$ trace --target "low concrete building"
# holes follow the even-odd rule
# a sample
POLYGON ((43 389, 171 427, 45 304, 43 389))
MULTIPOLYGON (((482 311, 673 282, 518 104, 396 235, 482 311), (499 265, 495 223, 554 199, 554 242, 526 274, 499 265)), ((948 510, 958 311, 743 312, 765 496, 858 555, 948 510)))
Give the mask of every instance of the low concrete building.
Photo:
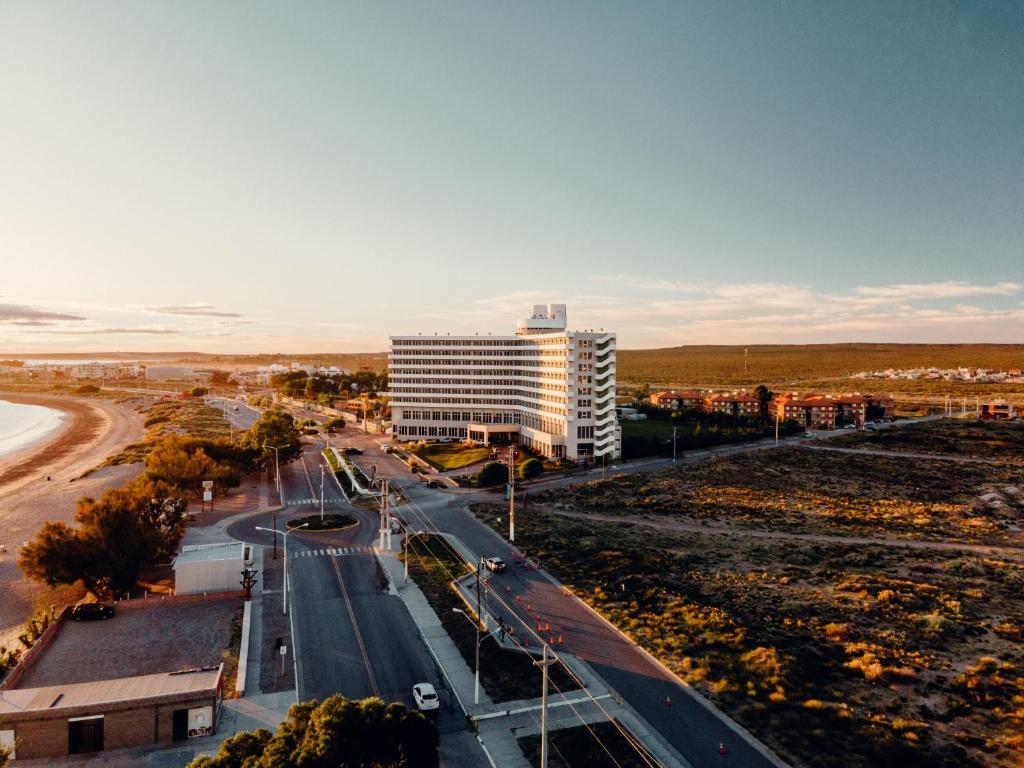
POLYGON ((82 683, 0 691, 0 744, 15 744, 15 759, 50 759, 153 744, 168 744, 214 733, 222 699, 223 664, 213 667, 82 683))
POLYGON ((252 565, 252 554, 249 546, 242 542, 226 542, 222 543, 184 546, 173 562, 173 568, 175 575, 175 595, 183 595, 235 591, 240 589, 241 574, 244 569, 252 565))
POLYGON ((735 392, 735 393, 711 395, 704 398, 704 410, 710 413, 723 413, 739 418, 756 419, 760 414, 760 401, 745 392, 735 392))

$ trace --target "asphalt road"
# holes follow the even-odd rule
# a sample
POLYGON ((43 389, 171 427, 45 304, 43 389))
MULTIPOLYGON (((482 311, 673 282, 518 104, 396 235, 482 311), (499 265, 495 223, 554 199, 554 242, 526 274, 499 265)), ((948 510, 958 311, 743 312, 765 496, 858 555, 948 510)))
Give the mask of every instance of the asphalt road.
MULTIPOLYGON (((767 768, 774 763, 723 723, 702 701, 695 698, 669 673, 576 599, 565 595, 550 579, 534 570, 515 565, 506 572, 492 577, 491 612, 503 616, 507 625, 515 613, 522 621, 516 634, 536 629, 538 613, 544 626, 550 623, 555 637, 561 633, 563 642, 555 648, 587 660, 611 687, 696 768, 767 768), (725 746, 726 756, 719 754, 719 743, 725 746), (516 604, 514 596, 518 594, 522 601, 516 604)), ((474 551, 485 556, 499 556, 511 562, 521 559, 521 553, 467 510, 472 501, 498 501, 504 497, 500 494, 461 495, 430 489, 400 461, 379 451, 384 438, 347 429, 337 443, 360 447, 365 453, 353 459, 365 469, 375 466, 378 474, 388 478, 393 486, 401 488, 410 502, 397 510, 411 528, 454 533, 474 551)), ((524 699, 540 692, 523 691, 524 699)), ((636 465, 626 465, 621 469, 637 471, 636 465)), ((593 477, 583 476, 574 479, 577 483, 593 477)))
MULTIPOLYGON (((444 689, 443 682, 401 599, 386 592, 386 580, 370 547, 378 533, 378 515, 374 511, 357 508, 346 502, 330 474, 326 474, 325 512, 343 512, 358 518, 359 526, 334 533, 297 532, 288 536, 289 609, 297 671, 298 699, 322 699, 336 693, 355 699, 373 696, 415 707, 411 689, 416 683, 431 682, 437 689, 444 705, 436 718, 443 745, 444 736, 470 730, 453 697, 444 689)), ((321 455, 319 445, 307 446, 301 458, 281 467, 282 496, 286 504, 280 512, 253 516, 229 526, 228 533, 237 539, 272 545, 272 535, 254 529, 276 524, 281 531, 287 519, 316 513, 319 508, 321 455)))

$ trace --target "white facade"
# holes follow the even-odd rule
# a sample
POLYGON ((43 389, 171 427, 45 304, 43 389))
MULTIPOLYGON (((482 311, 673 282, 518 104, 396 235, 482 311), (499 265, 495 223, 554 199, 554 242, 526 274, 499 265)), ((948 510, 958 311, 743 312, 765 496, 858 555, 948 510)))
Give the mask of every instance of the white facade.
POLYGON ((173 563, 175 578, 175 594, 180 595, 239 590, 242 570, 251 565, 252 554, 249 545, 242 542, 227 542, 223 543, 183 546, 173 563))
POLYGON ((552 459, 563 458, 574 461, 593 456, 618 457, 621 443, 615 410, 616 368, 616 334, 602 331, 567 331, 565 304, 535 305, 531 317, 518 322, 516 336, 392 336, 389 357, 389 392, 395 438, 404 441, 454 439, 472 439, 482 443, 516 442, 552 459))

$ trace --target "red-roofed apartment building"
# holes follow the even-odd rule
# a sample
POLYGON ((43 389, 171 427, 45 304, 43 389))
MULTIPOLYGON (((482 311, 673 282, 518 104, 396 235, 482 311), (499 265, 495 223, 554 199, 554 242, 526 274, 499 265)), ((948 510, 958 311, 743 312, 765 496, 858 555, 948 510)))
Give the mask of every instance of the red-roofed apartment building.
POLYGON ((836 424, 854 424, 859 427, 865 424, 867 409, 867 399, 859 394, 844 394, 831 398, 836 406, 836 424))
POLYGON ((680 410, 703 410, 704 406, 705 393, 701 391, 685 391, 667 390, 650 394, 650 401, 652 405, 663 408, 672 408, 680 410))
POLYGON ((704 400, 704 410, 713 413, 726 413, 736 417, 757 419, 760 414, 760 401, 746 393, 734 393, 730 394, 720 394, 707 396, 704 400))
POLYGON ((837 404, 830 398, 817 394, 786 393, 775 397, 770 407, 774 410, 781 421, 792 420, 807 428, 824 429, 835 429, 837 404))

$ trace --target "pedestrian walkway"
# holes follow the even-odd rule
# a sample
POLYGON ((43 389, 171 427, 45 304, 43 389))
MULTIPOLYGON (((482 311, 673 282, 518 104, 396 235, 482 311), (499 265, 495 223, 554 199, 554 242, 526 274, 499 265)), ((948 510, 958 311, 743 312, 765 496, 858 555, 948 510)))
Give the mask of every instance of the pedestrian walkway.
POLYGON ((289 555, 289 559, 328 556, 338 556, 358 554, 373 554, 373 547, 362 545, 341 547, 326 548, 315 550, 309 550, 294 552, 289 555))

